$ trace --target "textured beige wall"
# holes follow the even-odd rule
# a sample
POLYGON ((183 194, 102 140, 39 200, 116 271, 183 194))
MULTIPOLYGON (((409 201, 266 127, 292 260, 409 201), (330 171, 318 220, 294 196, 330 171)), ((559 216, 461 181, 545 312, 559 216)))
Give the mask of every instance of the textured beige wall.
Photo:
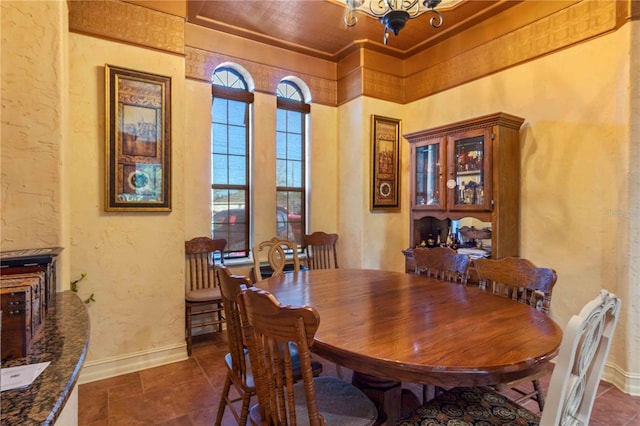
POLYGON ((71 33, 69 37, 70 63, 70 87, 69 182, 71 213, 70 237, 71 277, 79 276, 82 271, 88 274, 80 289, 84 292, 94 292, 96 301, 90 307, 92 325, 88 361, 103 360, 138 352, 164 349, 184 345, 184 272, 185 203, 184 199, 185 101, 184 63, 181 57, 71 33), (172 77, 172 213, 104 212, 104 150, 105 126, 104 63, 172 77))
MULTIPOLYGON (((563 327, 572 314, 576 312, 603 287, 623 296, 623 313, 615 339, 615 346, 611 360, 617 367, 628 371, 630 364, 624 346, 639 338, 638 316, 625 318, 626 312, 637 311, 637 298, 628 297, 630 290, 637 295, 637 283, 629 281, 629 265, 625 255, 630 241, 638 238, 628 233, 630 216, 629 196, 633 191, 628 185, 630 166, 628 159, 630 140, 628 130, 630 126, 629 95, 629 50, 630 24, 615 33, 494 75, 410 104, 405 115, 405 133, 467 118, 502 111, 526 118, 521 130, 522 166, 521 210, 521 255, 540 265, 555 268, 559 279, 554 290, 551 316, 563 327)), ((403 206, 409 206, 406 192, 403 196, 403 206)), ((408 219, 404 233, 408 244, 408 219)), ((631 371, 639 371, 636 364, 631 371)))
MULTIPOLYGON (((307 172, 309 177, 308 199, 309 209, 309 232, 322 231, 333 233, 338 231, 338 194, 340 189, 339 168, 338 134, 337 130, 338 114, 337 108, 314 104, 311 108, 311 118, 309 126, 310 141, 307 154, 309 159, 307 172)), ((341 248, 342 242, 339 238, 338 247, 340 258, 347 256, 341 248)))
MULTIPOLYGON (((630 78, 629 85, 630 97, 629 156, 627 160, 629 166, 628 179, 629 208, 626 214, 628 220, 619 220, 620 224, 624 226, 628 223, 628 231, 621 229, 620 235, 628 234, 629 244, 628 254, 623 250, 624 246, 615 249, 619 256, 624 257, 628 263, 629 279, 626 294, 627 311, 624 311, 626 328, 624 333, 625 339, 618 339, 613 351, 614 360, 627 359, 627 366, 620 372, 640 378, 640 271, 638 267, 640 263, 640 195, 640 171, 638 167, 640 163, 640 112, 640 79, 638 75, 640 71, 640 22, 635 21, 630 26, 628 39, 630 43, 629 51, 633 52, 630 59, 630 78)), ((640 395, 640 385, 636 383, 635 393, 640 395)))
MULTIPOLYGON (((401 250, 406 249, 406 237, 402 231, 405 217, 402 213, 408 206, 398 210, 382 211, 370 211, 371 137, 371 115, 377 115, 393 118, 402 119, 404 107, 393 103, 369 98, 359 98, 339 107, 339 162, 340 166, 339 217, 340 234, 343 241, 343 246, 349 254, 344 267, 380 269, 404 271, 404 257, 401 250)), ((407 172, 404 168, 401 172, 400 186, 408 186, 407 172)), ((401 144, 401 156, 407 148, 401 144)))
POLYGON ((66 65, 62 66, 65 58, 64 45, 60 43, 66 35, 66 28, 62 27, 66 14, 65 2, 20 2, 2 1, 1 6, 2 24, 1 109, 1 183, 0 222, 2 250, 9 250, 62 245, 63 198, 62 187, 62 143, 64 132, 64 111, 66 65))
POLYGON ((184 172, 185 186, 184 190, 185 210, 185 239, 210 235, 211 229, 211 197, 210 180, 211 148, 210 144, 211 132, 211 109, 212 101, 210 84, 186 79, 185 84, 185 155, 184 172))

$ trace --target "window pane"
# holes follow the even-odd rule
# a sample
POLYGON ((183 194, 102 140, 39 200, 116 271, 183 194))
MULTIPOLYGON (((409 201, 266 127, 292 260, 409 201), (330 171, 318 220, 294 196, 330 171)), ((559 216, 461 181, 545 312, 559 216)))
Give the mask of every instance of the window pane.
POLYGON ((246 124, 245 120, 246 116, 247 104, 243 102, 237 101, 228 101, 229 105, 229 124, 234 125, 239 125, 243 126, 246 124))
POLYGON ((303 188, 302 163, 298 161, 290 161, 287 163, 288 173, 287 186, 292 187, 299 188, 303 188))
POLYGON ((222 154, 227 153, 227 130, 226 125, 222 124, 218 124, 214 123, 212 126, 212 148, 214 153, 220 153, 222 154))
POLYGON ((301 136, 297 134, 293 134, 289 133, 287 140, 287 158, 291 160, 295 160, 302 161, 302 141, 301 136))
POLYGON ((288 111, 287 122, 287 131, 291 133, 302 133, 302 114, 296 112, 288 111))
POLYGON ((229 199, 229 191, 226 189, 212 189, 212 212, 215 213, 222 210, 226 210, 228 205, 229 199))
MULTIPOLYGON (((297 191, 289 191, 288 198, 288 208, 289 212, 296 215, 300 215, 302 212, 302 193, 297 191)), ((292 218, 295 219, 297 218, 292 218)))
POLYGON ((276 158, 281 159, 285 159, 286 157, 286 147, 287 135, 286 133, 278 132, 276 135, 276 158))
POLYGON ((277 228, 279 238, 284 238, 295 241, 298 245, 302 245, 304 222, 302 214, 302 210, 303 202, 301 193, 290 191, 278 191, 277 196, 277 228))
POLYGON ((246 158, 241 156, 229 156, 229 171, 230 169, 229 184, 232 185, 246 185, 246 158))
POLYGON ((246 128, 242 127, 229 126, 229 154, 242 155, 246 155, 246 140, 247 142, 246 128))
POLYGON ((278 159, 276 162, 276 185, 279 186, 288 186, 287 183, 287 161, 278 159))
POLYGON ((211 157, 213 158, 212 165, 213 184, 222 185, 229 185, 228 176, 228 172, 227 155, 222 155, 215 154, 211 157))
POLYGON ((212 84, 219 86, 246 90, 247 88, 246 84, 242 76, 235 70, 231 68, 222 68, 217 70, 216 70, 213 76, 212 84))
POLYGON ((212 105, 212 122, 225 123, 227 120, 227 108, 228 100, 219 98, 214 98, 212 105))
POLYGON ((277 96, 287 99, 302 101, 302 95, 298 87, 293 83, 288 81, 284 81, 278 84, 277 91, 277 96))
POLYGON ((276 125, 276 129, 278 132, 282 132, 286 131, 286 117, 287 111, 285 110, 279 109, 277 110, 276 125))

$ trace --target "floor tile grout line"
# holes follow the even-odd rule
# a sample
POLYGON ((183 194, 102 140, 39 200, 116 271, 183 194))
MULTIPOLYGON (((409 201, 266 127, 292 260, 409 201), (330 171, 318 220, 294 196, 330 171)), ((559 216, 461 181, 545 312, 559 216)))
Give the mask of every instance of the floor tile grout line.
POLYGON ((212 379, 207 375, 205 370, 197 356, 194 355, 193 357, 195 360, 201 372, 209 385, 210 386, 212 391, 215 391, 215 387, 213 383, 212 384, 212 379))

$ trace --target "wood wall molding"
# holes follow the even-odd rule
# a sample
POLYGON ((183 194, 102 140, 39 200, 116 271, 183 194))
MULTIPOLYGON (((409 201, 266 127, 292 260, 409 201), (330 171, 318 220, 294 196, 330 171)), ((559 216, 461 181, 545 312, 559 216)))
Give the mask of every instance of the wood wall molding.
POLYGON ((362 68, 362 87, 363 95, 398 103, 404 103, 404 92, 403 88, 404 80, 402 77, 367 68, 362 68))
POLYGON ((69 30, 75 32, 123 42, 176 54, 184 54, 184 18, 158 11, 134 4, 110 0, 75 0, 68 1, 69 15, 69 30))
MULTIPOLYGON (((381 78, 382 71, 372 72, 364 67, 360 68, 363 82, 361 95, 402 103, 408 103, 515 66, 615 30, 621 26, 629 17, 619 5, 623 2, 607 1, 582 1, 469 50, 441 61, 435 61, 431 56, 430 61, 433 65, 428 66, 413 74, 404 77, 400 86, 395 78, 381 78), (399 97, 396 91, 400 87, 404 88, 399 97), (624 12, 625 19, 621 19, 624 12)), ((349 93, 349 98, 338 97, 338 104, 343 103, 354 97, 355 93, 349 93)))
POLYGON ((278 83, 285 77, 292 76, 298 77, 307 84, 311 92, 313 103, 335 106, 337 105, 337 82, 333 80, 255 62, 249 60, 207 51, 187 46, 185 50, 186 55, 185 72, 186 78, 207 82, 211 81, 212 74, 216 67, 225 62, 237 63, 246 69, 251 75, 254 81, 256 91, 275 95, 278 83))
MULTIPOLYGON (((246 68, 253 77, 258 91, 273 94, 279 81, 286 76, 300 77, 310 87, 313 102, 331 106, 338 106, 360 96, 365 96, 402 104, 408 103, 495 73, 616 30, 625 23, 638 18, 640 7, 633 1, 568 1, 557 4, 555 9, 539 9, 550 5, 544 2, 524 2, 505 13, 518 13, 518 27, 505 33, 494 31, 485 41, 477 42, 478 31, 469 30, 403 61, 362 47, 334 65, 338 75, 331 71, 331 63, 322 66, 322 71, 315 74, 317 57, 307 60, 298 53, 281 50, 283 56, 280 61, 268 63, 259 54, 266 48, 264 44, 244 40, 243 57, 234 56, 228 52, 224 54, 214 51, 219 44, 194 47, 185 45, 185 18, 135 4, 114 0, 69 1, 69 29, 73 31, 151 48, 185 56, 185 78, 209 82, 214 68, 224 62, 235 62, 246 68), (530 16, 531 22, 523 18, 530 16)), ((495 17, 504 21, 508 16, 495 17)), ((484 25, 492 25, 489 19, 484 25)))

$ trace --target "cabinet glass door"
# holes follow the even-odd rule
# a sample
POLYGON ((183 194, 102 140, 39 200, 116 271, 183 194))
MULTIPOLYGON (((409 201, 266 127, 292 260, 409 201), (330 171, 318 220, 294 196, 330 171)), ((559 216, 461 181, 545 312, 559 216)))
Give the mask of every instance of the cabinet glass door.
POLYGON ((490 170, 490 139, 484 131, 476 131, 458 135, 450 138, 450 174, 448 184, 453 193, 449 200, 449 208, 456 210, 490 210, 491 205, 490 170))
POLYGON ((426 210, 437 209, 441 210, 445 208, 445 196, 443 174, 444 161, 443 140, 437 142, 415 146, 415 153, 414 157, 415 161, 415 187, 413 192, 412 207, 426 210))

